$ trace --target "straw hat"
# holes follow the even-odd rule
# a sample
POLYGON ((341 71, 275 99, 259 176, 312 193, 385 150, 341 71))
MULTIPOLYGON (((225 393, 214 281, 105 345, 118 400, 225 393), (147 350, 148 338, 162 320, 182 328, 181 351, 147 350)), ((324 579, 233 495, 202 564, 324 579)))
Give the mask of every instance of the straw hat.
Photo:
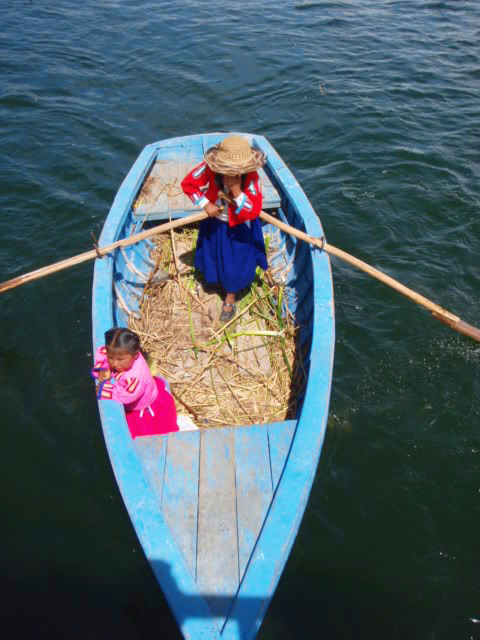
POLYGON ((266 161, 266 155, 261 150, 250 147, 247 140, 237 135, 233 135, 223 139, 219 144, 208 149, 204 155, 204 159, 208 165, 214 172, 226 175, 244 174, 255 170, 263 166, 266 161))

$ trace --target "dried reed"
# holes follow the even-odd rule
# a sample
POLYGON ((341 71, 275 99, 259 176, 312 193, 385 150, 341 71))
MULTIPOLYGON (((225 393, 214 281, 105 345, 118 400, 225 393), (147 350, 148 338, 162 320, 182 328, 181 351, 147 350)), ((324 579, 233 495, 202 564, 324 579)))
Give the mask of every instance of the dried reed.
POLYGON ((275 265, 265 273, 258 270, 256 280, 238 301, 236 318, 222 327, 218 319, 221 303, 221 290, 210 291, 192 265, 198 231, 191 228, 174 231, 172 236, 162 235, 155 238, 151 259, 171 275, 170 279, 158 284, 148 282, 142 301, 140 318, 130 317, 129 326, 140 335, 143 349, 148 355, 153 372, 166 378, 170 384, 180 413, 188 411, 199 426, 211 427, 229 424, 237 425, 258 424, 291 418, 295 414, 298 397, 305 385, 305 371, 297 344, 298 330, 288 306, 285 290, 286 256, 270 237, 266 239, 269 261, 275 265))

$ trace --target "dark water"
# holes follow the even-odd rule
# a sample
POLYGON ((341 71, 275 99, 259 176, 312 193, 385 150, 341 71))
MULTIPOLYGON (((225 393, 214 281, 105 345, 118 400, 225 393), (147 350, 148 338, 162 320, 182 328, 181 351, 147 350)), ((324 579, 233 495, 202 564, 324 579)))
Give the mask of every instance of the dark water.
MULTIPOLYGON (((0 133, 2 160, 0 175, 0 272, 3 280, 91 248, 90 231, 99 232, 119 184, 145 144, 167 137, 217 130, 243 130, 266 135, 292 169, 322 219, 329 242, 366 260, 476 325, 480 325, 480 189, 480 6, 476 0, 316 2, 184 2, 18 0, 2 4, 0 44, 0 133)), ((340 639, 468 639, 480 636, 479 537, 480 523, 479 346, 446 328, 398 294, 335 260, 337 342, 329 427, 309 506, 290 559, 259 635, 263 640, 316 637, 340 639)), ((135 537, 112 475, 88 374, 91 350, 90 292, 93 264, 86 264, 2 294, 0 313, 2 568, 2 636, 13 622, 16 637, 178 639, 178 632, 135 537)))

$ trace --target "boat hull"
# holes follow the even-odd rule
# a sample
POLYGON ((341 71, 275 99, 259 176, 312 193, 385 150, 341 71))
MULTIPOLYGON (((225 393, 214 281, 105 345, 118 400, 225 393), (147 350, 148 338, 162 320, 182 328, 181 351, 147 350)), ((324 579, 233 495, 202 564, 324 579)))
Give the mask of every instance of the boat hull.
MULTIPOLYGON (((281 236, 291 267, 288 273, 289 304, 302 328, 299 341, 307 351, 308 381, 295 420, 265 425, 218 428, 131 441, 122 406, 112 402, 98 402, 103 432, 117 483, 141 544, 185 638, 254 638, 261 624, 298 531, 314 479, 326 429, 334 352, 334 313, 332 280, 328 256, 290 237, 281 236)), ((148 273, 148 243, 127 253, 119 251, 95 263, 93 292, 93 346, 102 345, 104 332, 112 326, 126 326, 129 313, 137 313, 141 291, 146 281, 138 275, 148 273)), ((145 147, 117 193, 99 240, 101 247, 136 232, 143 223, 132 206, 147 175, 159 159, 188 154, 188 160, 200 161, 203 151, 226 134, 210 134, 165 140, 145 147)), ((294 176, 263 136, 248 136, 250 142, 267 153, 266 175, 273 188, 271 200, 282 220, 315 236, 323 235, 320 222, 294 176)))

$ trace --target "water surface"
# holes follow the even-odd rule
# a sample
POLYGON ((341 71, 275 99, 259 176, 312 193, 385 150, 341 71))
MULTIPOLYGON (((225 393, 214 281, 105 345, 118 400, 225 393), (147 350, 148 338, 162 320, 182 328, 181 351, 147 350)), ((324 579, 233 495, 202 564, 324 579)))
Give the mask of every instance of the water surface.
MULTIPOLYGON (((474 0, 431 2, 413 0, 302 2, 154 2, 18 0, 3 7, 0 41, 0 131, 3 161, 0 176, 0 266, 3 280, 91 248, 90 231, 99 234, 118 186, 145 144, 173 136, 212 131, 246 131, 266 135, 295 174, 321 219, 329 242, 369 262, 475 325, 480 325, 479 211, 480 145, 480 9, 474 0)), ((329 426, 312 494, 297 541, 259 635, 264 640, 319 636, 338 639, 470 639, 479 634, 480 607, 478 535, 480 528, 479 346, 439 324, 414 304, 344 264, 333 261, 337 338, 329 426)), ((92 264, 85 264, 1 295, 0 369, 3 443, 0 454, 2 463, 4 627, 14 621, 18 637, 28 638, 46 631, 53 638, 179 638, 177 629, 138 543, 119 494, 107 456, 90 379, 92 264)))

